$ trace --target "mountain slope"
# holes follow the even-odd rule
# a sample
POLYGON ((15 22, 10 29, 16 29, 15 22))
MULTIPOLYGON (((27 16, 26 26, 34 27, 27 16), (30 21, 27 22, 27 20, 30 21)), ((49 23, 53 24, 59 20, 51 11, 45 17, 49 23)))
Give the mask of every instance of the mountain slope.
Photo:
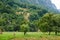
POLYGON ((58 12, 58 11, 55 5, 53 4, 52 4, 51 0, 15 0, 13 1, 19 4, 22 3, 30 4, 37 5, 44 8, 48 9, 50 11, 58 12))

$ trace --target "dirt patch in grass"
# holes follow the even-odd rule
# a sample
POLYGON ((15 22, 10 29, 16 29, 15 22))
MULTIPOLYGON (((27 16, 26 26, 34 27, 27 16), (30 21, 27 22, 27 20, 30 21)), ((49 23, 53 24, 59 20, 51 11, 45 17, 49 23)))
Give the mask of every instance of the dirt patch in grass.
POLYGON ((11 39, 14 40, 38 40, 35 38, 13 38, 15 39, 11 39))
POLYGON ((36 38, 15 38, 11 40, 60 40, 60 36, 58 37, 48 37, 36 38))

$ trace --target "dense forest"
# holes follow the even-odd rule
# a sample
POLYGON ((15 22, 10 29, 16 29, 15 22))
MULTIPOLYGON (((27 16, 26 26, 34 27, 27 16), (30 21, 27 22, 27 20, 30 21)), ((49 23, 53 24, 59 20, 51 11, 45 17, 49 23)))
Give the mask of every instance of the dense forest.
POLYGON ((16 3, 12 0, 0 0, 0 29, 3 31, 15 31, 24 32, 22 31, 27 30, 27 32, 35 32, 40 31, 45 32, 49 32, 49 33, 53 31, 57 34, 58 31, 59 33, 60 29, 60 14, 59 13, 51 12, 52 11, 48 12, 50 11, 45 8, 34 5, 23 3, 19 3, 21 4, 16 3))

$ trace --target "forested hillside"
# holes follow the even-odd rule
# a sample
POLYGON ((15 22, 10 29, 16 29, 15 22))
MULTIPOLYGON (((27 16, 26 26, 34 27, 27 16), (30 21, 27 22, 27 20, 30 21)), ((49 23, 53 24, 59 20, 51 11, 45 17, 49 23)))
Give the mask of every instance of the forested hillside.
POLYGON ((40 8, 34 5, 28 5, 28 8, 26 5, 28 4, 22 4, 24 3, 18 4, 16 3, 12 0, 13 1, 9 0, 7 0, 3 1, 5 0, 0 0, 0 26, 3 30, 4 28, 4 31, 23 31, 26 26, 28 30, 29 28, 30 30, 27 31, 37 31, 38 30, 37 28, 36 30, 37 26, 33 24, 34 21, 39 20, 40 17, 44 15, 44 14, 48 12, 47 10, 40 8), (33 29, 31 29, 31 28, 32 28, 33 29))
POLYGON ((51 1, 52 0, 16 0, 18 1, 14 0, 15 3, 21 4, 21 3, 25 4, 29 4, 37 6, 48 10, 49 11, 54 12, 52 11, 57 12, 58 12, 57 8, 56 7, 51 1))
MULTIPOLYGON (((44 32, 47 31, 51 32, 52 31, 60 31, 56 29, 60 28, 60 25, 59 27, 60 23, 59 24, 60 20, 59 22, 60 18, 60 14, 56 14, 54 11, 52 12, 43 7, 41 7, 34 5, 23 3, 17 4, 19 3, 14 2, 14 0, 0 0, 0 29, 2 29, 4 31, 24 31, 25 30, 33 32, 39 31, 39 30, 44 32)), ((56 11, 56 10, 55 9, 55 11, 56 11)))

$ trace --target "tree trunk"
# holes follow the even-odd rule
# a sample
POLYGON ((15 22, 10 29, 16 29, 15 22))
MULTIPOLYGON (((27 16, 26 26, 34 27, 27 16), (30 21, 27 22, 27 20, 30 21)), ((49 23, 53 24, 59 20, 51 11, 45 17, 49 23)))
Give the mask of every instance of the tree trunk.
POLYGON ((51 32, 49 30, 49 36, 51 32))
POLYGON ((55 31, 55 35, 57 35, 57 31, 55 31))
POLYGON ((0 34, 2 34, 2 30, 0 28, 0 34))
POLYGON ((24 36, 26 33, 27 32, 24 32, 24 36))

